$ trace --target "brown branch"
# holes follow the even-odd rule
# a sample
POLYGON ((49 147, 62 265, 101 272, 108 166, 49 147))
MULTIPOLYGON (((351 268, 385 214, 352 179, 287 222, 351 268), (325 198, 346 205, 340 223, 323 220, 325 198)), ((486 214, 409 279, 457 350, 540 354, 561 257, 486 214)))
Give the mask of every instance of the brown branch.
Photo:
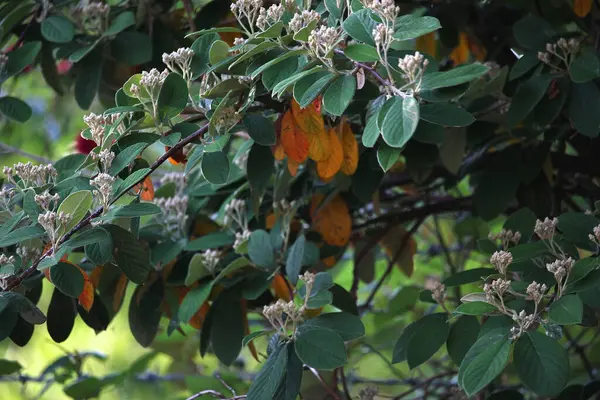
MULTIPOLYGON (((143 175, 140 179, 121 192, 119 196, 112 200, 110 204, 114 204, 117 200, 134 187, 139 184, 171 157, 172 155, 195 139, 204 135, 209 128, 207 123, 195 132, 180 141, 161 156, 150 166, 148 172, 143 175)), ((5 292, 10 290, 19 285, 24 280, 35 273, 40 262, 45 258, 53 254, 53 249, 51 248, 43 254, 30 267, 14 278, 8 283, 7 287, 0 292, 5 292)), ((60 239, 57 246, 65 242, 74 234, 90 223, 92 219, 100 216, 105 209, 101 206, 81 221, 60 239)))
POLYGON ((458 372, 454 370, 449 371, 445 372, 432 376, 419 385, 416 385, 412 388, 408 390, 393 398, 393 400, 399 400, 411 394, 417 390, 421 387, 427 389, 435 380, 449 376, 452 376, 458 372))
POLYGON ((182 0, 183 4, 185 8, 188 19, 189 26, 192 31, 197 31, 196 26, 193 18, 194 14, 193 7, 190 0, 182 0))
POLYGON ((321 375, 315 368, 308 366, 307 367, 319 381, 328 393, 335 400, 341 400, 340 396, 327 384, 321 375))
POLYGON ((343 366, 339 368, 340 379, 342 383, 342 387, 346 396, 346 397, 348 400, 352 399, 349 388, 348 387, 346 378, 344 370, 344 368, 343 366))
MULTIPOLYGON (((378 82, 387 87, 393 87, 393 86, 389 81, 384 78, 372 67, 366 64, 359 62, 351 60, 356 67, 361 68, 369 72, 378 82)), ((333 49, 336 54, 345 56, 345 54, 343 50, 339 49, 333 49)))

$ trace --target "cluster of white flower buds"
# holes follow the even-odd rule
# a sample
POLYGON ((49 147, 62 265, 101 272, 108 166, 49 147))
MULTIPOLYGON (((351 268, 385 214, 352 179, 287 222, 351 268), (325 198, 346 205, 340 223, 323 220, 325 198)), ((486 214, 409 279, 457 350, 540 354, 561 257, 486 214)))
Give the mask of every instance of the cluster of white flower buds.
POLYGON ((84 1, 77 7, 83 18, 82 25, 91 33, 96 33, 103 32, 106 28, 107 17, 110 11, 110 6, 102 2, 92 2, 84 1))
POLYGON ((510 289, 511 281, 500 278, 495 280, 490 284, 484 284, 484 290, 486 297, 487 302, 491 304, 497 305, 495 296, 499 296, 498 297, 503 305, 503 297, 506 292, 510 289))
POLYGON ((193 50, 189 48, 179 48, 178 50, 171 53, 163 53, 162 58, 163 63, 165 63, 171 72, 181 74, 186 82, 190 81, 192 77, 191 65, 194 54, 193 50))
POLYGON ((280 214, 286 215, 293 211, 295 209, 296 205, 296 201, 294 200, 290 202, 286 199, 281 199, 280 201, 276 202, 273 203, 273 207, 276 212, 280 214))
POLYGON ((169 73, 169 72, 166 68, 161 72, 154 68, 149 71, 142 71, 142 76, 140 79, 140 84, 141 88, 135 84, 131 85, 130 90, 136 97, 140 97, 142 95, 141 90, 143 88, 151 99, 154 99, 158 94, 163 84, 169 73))
POLYGON ((279 298, 275 304, 264 306, 262 312, 265 317, 273 327, 282 334, 286 333, 288 321, 299 322, 302 318, 302 314, 293 301, 287 302, 279 298), (287 315, 288 318, 284 319, 283 314, 287 315))
POLYGON ((188 217, 186 213, 188 205, 189 199, 188 195, 177 195, 167 198, 158 198, 154 199, 154 203, 161 208, 163 215, 163 220, 168 232, 183 234, 188 220, 188 217))
POLYGON ((295 33, 299 32, 303 28, 307 26, 314 21, 319 22, 320 20, 320 15, 316 11, 312 10, 304 10, 300 13, 296 13, 291 19, 288 25, 290 30, 295 33))
POLYGON ((447 293, 445 285, 438 281, 437 281, 435 282, 434 282, 431 289, 432 297, 435 301, 441 305, 444 303, 447 297, 447 293))
POLYGON ((414 55, 407 55, 403 58, 399 60, 398 65, 399 69, 404 73, 404 77, 408 84, 415 84, 414 91, 418 91, 425 71, 430 61, 424 58, 423 54, 417 51, 414 55))
POLYGON ((377 388, 372 386, 368 386, 360 391, 359 394, 359 400, 374 400, 377 395, 379 392, 377 388))
POLYGON ((599 225, 593 228, 593 234, 590 234, 588 235, 589 239, 593 242, 598 246, 600 246, 600 225, 599 225))
POLYGON ((99 173, 96 177, 90 180, 90 185, 97 188, 97 190, 93 190, 93 195, 100 200, 105 212, 107 211, 110 203, 110 199, 116 178, 106 173, 99 173))
POLYGON ((7 187, 3 187, 0 191, 0 200, 1 204, 0 204, 5 210, 9 210, 9 205, 16 191, 12 188, 7 187))
POLYGON ((494 252, 490 259, 491 264, 498 270, 498 272, 504 276, 506 276, 508 267, 513 261, 513 257, 511 253, 503 250, 494 252))
POLYGON ((380 23, 372 30, 372 34, 378 51, 382 48, 387 49, 391 44, 393 40, 393 34, 394 32, 392 28, 385 24, 380 23))
POLYGON ((53 182, 54 178, 58 175, 56 169, 51 164, 39 165, 34 165, 30 162, 24 163, 19 162, 12 167, 3 167, 3 174, 7 177, 8 181, 15 185, 15 187, 19 187, 23 188, 43 186, 44 185, 53 182), (19 183, 16 178, 20 179, 19 183))
POLYGON ((531 297, 531 298, 536 304, 537 305, 540 303, 548 289, 546 285, 544 284, 540 284, 535 281, 534 281, 530 284, 529 284, 526 290, 527 295, 531 297))
POLYGON ((514 232, 511 230, 502 229, 501 231, 495 234, 491 232, 488 236, 489 239, 494 241, 497 240, 501 240, 502 248, 506 249, 510 244, 517 244, 521 241, 521 236, 520 232, 514 232))
POLYGON ((244 29, 247 29, 243 21, 244 18, 249 25, 248 28, 251 32, 255 32, 253 28, 257 23, 258 18, 260 14, 260 10, 263 4, 262 0, 237 0, 231 4, 230 8, 232 12, 240 24, 244 29))
POLYGON ((184 192, 186 180, 185 173, 181 172, 171 172, 165 174, 162 178, 161 176, 160 182, 161 186, 166 184, 173 183, 176 189, 176 193, 180 194, 184 192))
POLYGON ((510 331, 512 341, 517 339, 535 323, 536 319, 536 314, 527 314, 524 309, 517 314, 513 309, 512 313, 512 317, 513 321, 517 323, 519 327, 513 327, 510 331))
POLYGON ((214 274, 216 268, 222 256, 221 252, 217 250, 211 250, 209 249, 202 253, 201 254, 202 261, 207 270, 214 274))
POLYGON ((233 245, 234 249, 236 249, 244 243, 248 241, 250 237, 251 233, 250 231, 246 230, 244 231, 235 233, 235 241, 233 245))
POLYGON ((544 221, 538 220, 536 221, 534 231, 540 239, 546 240, 550 240, 554 235, 558 222, 557 218, 550 219, 545 217, 544 221))
POLYGON ((47 234, 53 247, 54 247, 60 238, 59 235, 59 230, 64 227, 70 222, 72 218, 71 214, 61 211, 57 213, 53 211, 47 211, 38 215, 38 223, 43 227, 47 234))
POLYGON ((108 149, 103 149, 105 150, 101 150, 99 154, 91 153, 91 157, 95 160, 99 160, 101 164, 101 170, 105 172, 109 170, 115 157, 115 153, 111 151, 108 149))
POLYGON ((3 254, 0 254, 0 290, 5 290, 8 286, 8 280, 14 271, 12 267, 16 260, 14 256, 7 256, 3 254))
POLYGON ((48 191, 45 191, 41 194, 37 194, 34 196, 34 200, 44 211, 50 210, 54 210, 58 205, 60 198, 58 194, 51 195, 48 191))
POLYGON ((248 224, 245 201, 241 199, 232 199, 224 208, 225 213, 224 220, 224 224, 230 226, 233 231, 241 230, 243 232, 248 231, 248 224))
POLYGON ((120 117, 120 113, 109 114, 105 115, 104 114, 96 115, 95 113, 91 113, 84 116, 83 119, 86 124, 90 128, 91 138, 98 146, 102 146, 103 141, 105 136, 105 131, 106 127, 114 124, 120 117))
POLYGON ((552 67, 557 68, 561 61, 564 63, 566 68, 569 64, 569 58, 579 50, 580 42, 576 39, 572 38, 568 40, 564 38, 560 38, 556 43, 547 43, 546 45, 545 52, 540 51, 537 55, 539 60, 552 67), (554 63, 558 60, 558 64, 554 63))
POLYGON ((237 124, 240 119, 240 115, 238 111, 233 107, 226 107, 223 109, 219 110, 219 114, 212 116, 215 121, 215 125, 216 129, 220 131, 222 130, 226 130, 237 124))
POLYGON ((379 16, 384 20, 392 23, 397 17, 400 11, 399 7, 395 5, 395 0, 363 0, 364 6, 372 11, 379 16))
POLYGON ((270 26, 280 21, 282 18, 285 10, 283 4, 273 4, 267 10, 263 7, 260 8, 259 15, 257 19, 256 24, 258 28, 264 31, 270 26))
POLYGON ((0 266, 6 266, 4 265, 14 264, 15 262, 16 261, 14 256, 8 256, 8 257, 4 254, 0 254, 0 266))
POLYGON ((556 280, 559 285, 559 287, 562 286, 563 280, 570 272, 574 264, 574 260, 570 257, 566 259, 558 259, 551 263, 546 264, 546 269, 553 274, 556 280))
POLYGON ((331 27, 321 26, 311 32, 308 39, 308 44, 309 48, 316 57, 326 64, 330 64, 330 53, 339 42, 341 39, 340 32, 337 28, 331 27))
POLYGON ((22 265, 28 264, 30 262, 37 259, 42 255, 42 251, 40 248, 24 246, 20 245, 16 250, 16 254, 21 258, 22 265))

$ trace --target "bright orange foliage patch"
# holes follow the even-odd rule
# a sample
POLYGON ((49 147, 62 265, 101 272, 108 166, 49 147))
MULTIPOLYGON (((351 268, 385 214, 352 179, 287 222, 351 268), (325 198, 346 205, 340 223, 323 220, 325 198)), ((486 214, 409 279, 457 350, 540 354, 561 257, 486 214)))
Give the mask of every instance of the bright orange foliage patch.
POLYGON ((291 159, 297 163, 302 163, 307 159, 309 150, 309 143, 305 133, 297 128, 292 115, 290 111, 287 111, 284 115, 281 125, 281 142, 286 154, 288 155, 288 159, 291 159))
POLYGON ((311 204, 311 215, 314 230, 320 233, 326 243, 335 246, 345 246, 349 241, 352 230, 352 220, 347 206, 342 197, 338 195, 329 201, 323 206, 320 205, 325 197, 321 194, 317 194, 313 196, 311 204))

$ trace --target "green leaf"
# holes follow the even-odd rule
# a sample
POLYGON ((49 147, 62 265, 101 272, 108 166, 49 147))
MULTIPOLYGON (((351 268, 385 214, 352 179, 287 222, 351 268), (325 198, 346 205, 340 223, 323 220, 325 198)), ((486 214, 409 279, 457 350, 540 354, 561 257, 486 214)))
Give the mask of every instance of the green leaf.
POLYGON ((515 38, 519 44, 526 48, 530 48, 536 50, 552 39, 556 33, 550 24, 544 19, 536 15, 530 14, 518 21, 513 26, 513 33, 515 38))
POLYGON ((112 259, 113 245, 111 236, 107 233, 105 237, 99 240, 94 243, 87 244, 85 247, 85 254, 88 259, 92 262, 97 265, 103 265, 112 259))
POLYGON ((273 268, 275 265, 274 250, 271 243, 269 235, 265 230, 256 230, 251 233, 248 245, 248 254, 252 262, 256 265, 265 268, 273 268))
POLYGON ((578 212, 568 212, 558 217, 558 228, 570 242, 583 249, 591 251, 596 251, 596 245, 589 239, 589 235, 593 233, 593 229, 600 224, 600 220, 593 216, 578 212))
POLYGON ((294 73, 287 78, 282 80, 275 85, 272 89, 273 95, 280 96, 284 92, 285 92, 288 87, 294 84, 298 81, 312 74, 317 73, 324 71, 324 68, 320 66, 316 66, 316 67, 303 71, 299 73, 294 73))
POLYGON ((79 223, 92 208, 93 202, 93 197, 91 191, 77 191, 79 192, 72 193, 63 200, 58 209, 58 213, 70 214, 70 218, 67 224, 60 227, 60 232, 64 233, 68 232, 79 223))
MULTIPOLYGON (((447 287, 453 287, 482 280, 482 277, 486 277, 496 273, 496 270, 492 268, 475 268, 468 270, 462 271, 452 275, 445 279, 442 283, 447 287)), ((497 250, 494 246, 493 251, 497 250)))
POLYGON ((0 376, 10 375, 19 371, 23 368, 22 367, 19 362, 4 359, 0 359, 0 376))
POLYGON ((130 330, 137 342, 144 347, 149 347, 152 343, 158 331, 160 320, 163 312, 161 305, 165 297, 164 292, 165 291, 164 284, 162 279, 156 279, 152 284, 141 286, 137 286, 132 295, 128 312, 130 330))
POLYGON ((217 40, 212 43, 209 52, 209 61, 211 65, 215 65, 224 60, 228 57, 229 47, 227 43, 221 40, 217 40))
POLYGON ((225 153, 221 151, 217 151, 204 154, 201 163, 201 170, 203 175, 207 181, 213 184, 225 184, 228 180, 230 169, 229 159, 225 153))
POLYGON ((18 74, 28 66, 34 63, 39 52, 40 52, 42 43, 39 41, 25 42, 22 46, 12 51, 8 55, 8 60, 5 67, 6 78, 18 74))
POLYGON ((204 263, 202 254, 196 252, 193 256, 189 262, 187 274, 185 280, 185 285, 189 287, 199 280, 208 276, 212 276, 212 271, 208 270, 204 263))
POLYGON ((126 29, 135 24, 135 16, 133 12, 129 11, 124 11, 116 16, 112 21, 110 25, 103 34, 104 37, 112 36, 116 35, 126 29))
POLYGON ((424 75, 421 86, 421 90, 431 90, 435 89, 455 86, 472 81, 473 80, 480 77, 489 71, 489 67, 479 64, 469 64, 460 66, 459 66, 448 71, 440 72, 434 72, 424 75))
POLYGON ((84 286, 84 277, 80 270, 74 265, 70 263, 60 262, 58 264, 51 267, 50 270, 50 280, 56 287, 56 288, 69 297, 76 298, 82 293, 84 286))
POLYGON ((111 41, 111 52, 114 58, 130 66, 135 66, 147 63, 152 59, 153 46, 150 37, 144 33, 136 31, 126 31, 118 34, 115 39, 111 41))
POLYGON ((232 63, 229 65, 228 69, 231 70, 235 66, 256 55, 262 54, 268 50, 279 46, 275 43, 270 41, 265 41, 245 52, 232 63))
POLYGON ((565 386, 569 378, 569 358, 566 350, 555 340, 536 331, 531 331, 523 334, 516 343, 513 356, 515 368, 519 377, 524 384, 539 396, 554 396, 559 394, 565 386))
POLYGON ((288 346, 292 346, 292 343, 278 342, 275 348, 266 361, 256 376, 253 380, 247 395, 247 400, 254 400, 273 399, 277 390, 285 375, 288 361, 288 346))
POLYGON ((181 113, 187 104, 188 98, 188 91, 186 82, 181 75, 174 73, 170 73, 165 80, 161 87, 157 103, 159 116, 162 121, 173 118, 181 113))
POLYGON ((511 344, 507 335, 499 330, 495 330, 480 337, 466 354, 460 366, 458 380, 459 384, 470 398, 485 387, 502 372, 509 359, 511 344))
POLYGON ((591 81, 584 83, 577 83, 572 85, 570 96, 568 113, 574 128, 582 134, 591 138, 597 138, 600 127, 600 115, 597 111, 600 107, 600 92, 595 83, 591 81))
POLYGON ((308 75, 299 80, 295 83, 293 91, 294 97, 302 109, 306 107, 315 100, 335 77, 335 75, 328 71, 319 71, 319 72, 308 75))
POLYGON ((192 289, 186 294, 179 307, 178 314, 179 321, 183 323, 188 323, 197 311, 201 308, 204 303, 208 298, 212 289, 212 284, 204 284, 192 289))
POLYGON ((14 97, 6 96, 1 98, 0 99, 0 113, 8 118, 22 123, 27 121, 32 115, 32 111, 29 105, 21 100, 14 97))
POLYGON ((223 291, 212 305, 211 308, 217 317, 212 319, 210 326, 210 336, 213 350, 218 359, 225 365, 230 366, 236 359, 241 349, 242 341, 245 335, 244 331, 242 310, 240 300, 234 292, 223 291))
POLYGON ((188 251, 204 251, 210 249, 214 249, 219 247, 231 245, 235 242, 235 236, 228 232, 213 232, 193 240, 189 242, 185 249, 188 251))
POLYGON ((510 215, 510 216, 503 225, 503 229, 510 230, 514 232, 519 232, 521 235, 521 243, 527 242, 531 237, 534 231, 535 223, 537 219, 535 214, 531 210, 527 208, 522 208, 517 211, 510 215))
POLYGON ((569 74, 573 82, 578 83, 584 83, 597 78, 600 77, 600 61, 594 50, 588 47, 585 47, 579 52, 569 66, 569 74))
POLYGON ((513 81, 523 76, 536 67, 541 62, 537 56, 537 52, 530 51, 525 53, 524 53, 522 57, 518 59, 511 69, 509 77, 509 81, 513 81))
POLYGON ((67 43, 73 40, 75 31, 74 32, 74 27, 70 20, 60 15, 53 15, 43 20, 41 24, 41 35, 47 40, 54 43, 67 43))
POLYGON ((435 354, 441 346, 445 343, 449 333, 450 328, 447 321, 447 314, 431 314, 424 317, 417 321, 413 329, 413 333, 408 341, 406 352, 406 359, 411 370, 425 362, 435 354))
POLYGON ((126 205, 120 207, 112 214, 114 217, 125 218, 131 218, 159 214, 161 213, 161 209, 156 205, 152 203, 146 202, 144 203, 134 203, 126 205))
POLYGON ((220 281, 226 278, 231 274, 236 271, 252 265, 252 263, 247 258, 242 256, 235 259, 231 262, 222 270, 220 272, 214 280, 213 285, 217 284, 220 281))
POLYGON ((462 316, 452 325, 446 342, 446 346, 448 354, 454 363, 460 366, 465 356, 469 350, 477 340, 480 328, 479 322, 475 316, 462 316))
POLYGON ((75 93, 75 98, 80 108, 87 110, 91 105, 99 88, 102 75, 102 60, 101 55, 97 52, 93 52, 84 58, 81 62, 81 67, 76 77, 74 93, 75 93))
POLYGON ((281 36, 281 32, 284 27, 284 22, 280 21, 271 26, 267 29, 261 33, 260 33, 255 37, 260 38, 277 38, 281 36))
POLYGON ((382 135, 386 143, 392 147, 401 148, 408 142, 414 133, 417 127, 419 119, 419 105, 417 101, 414 97, 410 96, 403 99, 402 97, 395 97, 393 102, 385 114, 381 128, 382 135))
POLYGON ((146 242, 139 241, 135 236, 128 231, 116 225, 104 225, 103 228, 109 231, 114 246, 113 255, 117 266, 124 272, 128 279, 137 284, 143 284, 146 280, 151 268, 150 261, 150 254, 148 246, 146 242))
POLYGON ((453 312, 457 314, 474 315, 483 315, 491 313, 498 312, 498 309, 494 306, 486 302, 474 301, 475 302, 470 302, 459 305, 453 312))
MULTIPOLYGON (((290 77, 297 68, 298 64, 298 56, 305 54, 306 50, 302 49, 299 49, 286 52, 280 56, 260 66, 251 73, 250 77, 253 79, 262 73, 268 70, 270 75, 276 75, 279 71, 286 70, 291 72, 284 78, 290 77), (287 60, 287 63, 281 65, 277 68, 272 68, 276 65, 287 60)), ((263 73, 263 82, 267 88, 272 88, 277 83, 285 78, 280 79, 273 84, 271 78, 269 81, 269 86, 265 80, 265 76, 263 73)))
POLYGON ((132 173, 122 182, 120 186, 117 194, 114 198, 118 198, 131 188, 140 182, 151 172, 150 168, 143 168, 137 170, 132 173))
POLYGON ((323 107, 328 113, 337 116, 342 115, 354 97, 357 86, 356 78, 352 75, 340 75, 334 80, 324 93, 323 100, 323 107))
POLYGON ((516 125, 528 115, 542 99, 546 92, 551 82, 551 77, 543 75, 541 76, 534 76, 518 87, 517 91, 513 97, 507 115, 507 122, 510 127, 514 127, 516 125))
POLYGON ((473 123, 475 119, 471 114, 462 108, 450 103, 434 103, 420 106, 420 118, 434 124, 453 127, 460 127, 467 126, 473 123))
POLYGON ((209 54, 212 44, 216 41, 220 40, 220 36, 216 33, 212 33, 203 35, 194 41, 191 48, 194 52, 194 54, 191 65, 192 75, 193 80, 197 79, 208 70, 210 65, 209 54))
POLYGON ((550 321, 560 325, 568 325, 579 324, 582 322, 583 314, 583 304, 578 295, 573 294, 564 296, 555 301, 550 305, 548 314, 550 321))
POLYGON ((326 8, 329 12, 330 16, 336 19, 341 19, 345 7, 345 3, 344 1, 334 0, 324 0, 324 3, 326 8))
POLYGON ((95 377, 91 376, 84 376, 71 383, 67 384, 63 389, 66 395, 67 395, 74 399, 78 399, 93 398, 98 396, 104 384, 101 380, 95 377))
POLYGON ((295 286, 298 280, 303 263, 305 248, 306 241, 305 237, 302 233, 296 240, 289 250, 285 269, 287 277, 292 285, 295 286))
POLYGON ((146 148, 147 144, 145 143, 136 143, 121 151, 115 158, 112 163, 108 173, 115 176, 125 168, 136 159, 139 154, 146 148))
POLYGON ((327 329, 333 331, 345 341, 355 340, 365 335, 365 328, 359 317, 346 312, 336 312, 332 313, 322 314, 314 318, 309 319, 301 325, 299 329, 302 331, 310 329, 327 329))
POLYGON ((269 119, 259 114, 246 114, 242 120, 247 129, 248 134, 258 145, 267 146, 274 145, 276 142, 276 137, 274 123, 269 119))
POLYGON ((367 121, 362 136, 362 142, 365 147, 372 148, 375 144, 380 135, 380 131, 377 125, 377 121, 379 112, 370 117, 367 121))
POLYGON ((342 25, 345 32, 354 39, 375 47, 375 43, 372 36, 372 32, 376 28, 377 24, 373 17, 373 13, 368 9, 363 9, 349 15, 344 21, 342 25))
POLYGON ((357 43, 358 44, 352 44, 348 46, 344 49, 344 54, 352 60, 359 62, 374 62, 379 61, 379 56, 377 52, 376 48, 370 45, 357 43))
POLYGON ((304 331, 299 331, 295 343, 296 353, 302 362, 307 365, 319 370, 331 370, 344 365, 347 361, 346 350, 343 339, 331 330, 314 328, 304 331))
POLYGON ((395 165, 399 159, 402 150, 398 148, 391 147, 384 143, 380 143, 377 150, 377 160, 383 171, 386 172, 395 165))
POLYGON ((428 16, 420 17, 416 18, 411 15, 399 17, 396 21, 395 28, 394 39, 402 41, 405 40, 411 40, 437 30, 441 28, 440 22, 437 18, 428 16))
POLYGON ((271 178, 275 171, 275 161, 271 149, 268 147, 254 144, 251 149, 248 156, 247 168, 248 180, 251 188, 256 191, 257 194, 261 195, 269 186, 271 178))
POLYGON ((108 240, 110 241, 110 237, 107 231, 98 226, 82 232, 76 236, 71 238, 62 245, 73 249, 79 247, 85 246, 94 243, 100 243, 104 242, 108 240))
POLYGON ((245 336, 242 341, 242 347, 246 347, 249 343, 260 337, 261 337, 274 332, 271 330, 260 330, 251 333, 245 336))

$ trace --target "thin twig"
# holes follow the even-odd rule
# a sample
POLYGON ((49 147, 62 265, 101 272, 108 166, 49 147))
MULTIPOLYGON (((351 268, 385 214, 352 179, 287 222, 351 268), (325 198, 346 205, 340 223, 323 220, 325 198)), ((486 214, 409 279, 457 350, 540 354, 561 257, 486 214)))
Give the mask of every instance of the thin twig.
POLYGON ((424 381, 420 385, 416 385, 412 388, 402 393, 394 398, 394 400, 399 400, 411 394, 420 388, 426 388, 430 385, 436 380, 445 377, 453 375, 458 372, 454 370, 444 372, 433 376, 424 381))
POLYGON ((328 385, 318 371, 312 367, 308 366, 307 365, 308 368, 319 381, 326 390, 333 398, 335 400, 341 400, 341 399, 337 393, 328 385))
POLYGON ((344 368, 343 366, 339 368, 340 379, 342 383, 342 387, 346 396, 347 399, 350 400, 352 399, 349 388, 348 387, 346 378, 344 370, 344 368))
MULTIPOLYGON (((439 221, 438 215, 433 215, 433 219, 435 227, 435 233, 437 237, 439 244, 443 250, 443 254, 450 269, 450 273, 453 275, 457 273, 458 271, 457 265, 455 263, 452 259, 449 249, 444 240, 439 221)), ((455 297, 458 299, 462 298, 460 287, 460 285, 455 285, 455 297)))
MULTIPOLYGON (((111 205, 115 203, 118 199, 128 192, 134 187, 142 182, 147 177, 171 157, 175 153, 189 143, 205 134, 208 129, 207 123, 195 132, 180 141, 166 152, 153 163, 145 174, 123 191, 122 190, 120 195, 111 201, 111 205)), ((50 248, 27 269, 18 276, 13 278, 1 292, 5 292, 9 291, 20 284, 24 280, 35 273, 40 262, 46 257, 51 256, 54 248, 50 248)), ((105 209, 101 206, 81 221, 67 233, 62 237, 55 247, 62 244, 66 241, 74 234, 90 223, 92 219, 100 216, 105 209)))
POLYGON ((182 0, 183 4, 185 8, 188 19, 188 22, 190 26, 191 31, 193 32, 197 30, 196 27, 195 22, 193 18, 194 12, 193 7, 190 0, 182 0))
POLYGON ((0 149, 6 150, 5 151, 5 153, 12 153, 20 155, 41 163, 45 163, 47 164, 52 162, 51 160, 41 156, 34 155, 32 154, 19 149, 8 145, 4 143, 0 143, 0 149))
POLYGON ((223 400, 234 400, 245 399, 248 397, 245 395, 243 395, 231 397, 227 397, 219 392, 212 390, 204 390, 199 392, 188 398, 186 399, 189 400, 194 400, 199 398, 202 396, 209 395, 215 398, 223 400))
MULTIPOLYGON (((356 67, 361 68, 367 71, 378 81, 383 85, 387 87, 393 87, 392 83, 387 80, 380 75, 374 68, 366 64, 360 62, 354 61, 352 61, 356 67)), ((334 53, 345 56, 345 54, 343 50, 339 49, 334 49, 334 53)))

